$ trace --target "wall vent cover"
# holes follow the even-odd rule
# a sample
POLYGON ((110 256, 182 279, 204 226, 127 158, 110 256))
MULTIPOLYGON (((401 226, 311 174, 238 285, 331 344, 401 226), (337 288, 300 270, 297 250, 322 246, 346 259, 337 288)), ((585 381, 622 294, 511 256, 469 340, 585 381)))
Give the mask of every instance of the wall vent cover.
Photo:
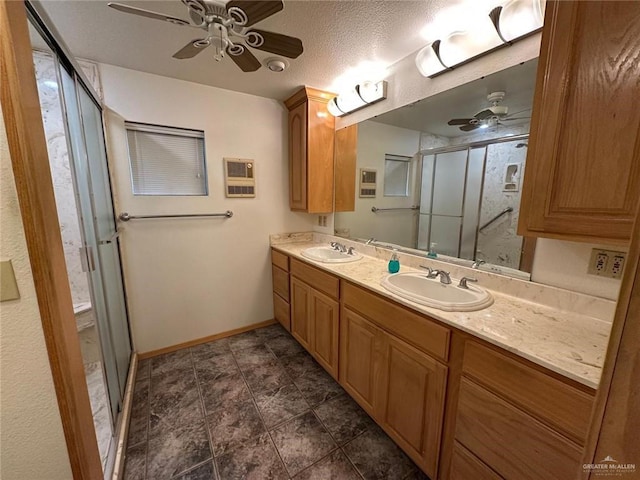
POLYGON ((377 171, 374 169, 369 169, 361 168, 360 171, 359 196, 362 198, 376 198, 376 187, 377 171))
POLYGON ((255 165, 254 161, 250 159, 228 158, 224 158, 225 176, 225 192, 227 197, 246 198, 252 198, 256 196, 255 191, 255 165))

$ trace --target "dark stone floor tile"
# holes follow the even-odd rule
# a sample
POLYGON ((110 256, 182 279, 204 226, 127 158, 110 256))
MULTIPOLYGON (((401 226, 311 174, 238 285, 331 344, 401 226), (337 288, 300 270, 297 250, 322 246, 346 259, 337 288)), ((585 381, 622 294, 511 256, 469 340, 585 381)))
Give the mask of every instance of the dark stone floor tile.
POLYGON ((151 358, 151 375, 156 376, 177 371, 189 370, 193 367, 190 350, 188 349, 184 349, 151 358))
POLYGON ((198 424, 202 422, 204 417, 195 375, 192 370, 183 372, 177 371, 152 378, 150 393, 150 422, 149 437, 157 435, 161 432, 188 424, 198 424))
POLYGON ((272 325, 254 330, 257 336, 263 340, 263 341, 269 339, 274 338, 280 336, 289 336, 288 332, 278 323, 272 325))
POLYGON ((199 361, 208 359, 215 356, 230 354, 231 352, 228 338, 221 339, 191 347, 191 350, 194 361, 199 361))
POLYGON ((246 400, 250 398, 250 393, 245 381, 239 372, 231 375, 212 375, 207 372, 197 375, 206 412, 211 413, 222 408, 226 408, 229 403, 246 400))
POLYGON ((361 478, 343 452, 338 449, 322 460, 303 471, 295 477, 295 480, 361 480, 361 478))
POLYGON ((218 480, 212 461, 210 461, 183 474, 176 478, 176 480, 218 480))
POLYGON ((263 434, 246 443, 239 448, 216 458, 217 467, 222 480, 284 480, 289 478, 287 473, 267 433, 263 434))
POLYGON ((265 343, 270 350, 278 357, 281 357, 305 351, 304 349, 291 335, 287 334, 286 336, 279 336, 266 340, 265 343))
POLYGON ((290 355, 284 356, 279 359, 281 363, 289 375, 294 379, 309 373, 321 371, 322 367, 318 364, 308 352, 304 351, 290 355))
POLYGON ((165 431, 158 435, 150 437, 148 448, 147 479, 167 479, 178 475, 211 458, 212 457, 205 425, 204 423, 184 425, 165 431))
POLYGON ((255 396, 255 401, 267 427, 270 428, 282 422, 309 410, 309 406, 294 384, 289 384, 278 388, 260 393, 255 396))
POLYGON ((415 468, 417 469, 402 480, 430 480, 429 476, 428 476, 417 467, 415 468))
POLYGON ((207 372, 215 374, 230 374, 238 372, 238 367, 234 358, 231 353, 221 354, 207 358, 200 358, 194 361, 196 373, 207 372))
POLYGON ((251 391, 256 394, 262 391, 276 388, 291 383, 291 380, 282 366, 275 359, 267 363, 250 367, 243 371, 244 376, 251 391))
POLYGON ((229 344, 230 348, 234 353, 243 349, 259 345, 263 343, 262 339, 258 337, 254 331, 250 331, 229 337, 228 336, 229 344))
POLYGON ((313 407, 332 398, 342 395, 344 391, 332 377, 322 369, 317 370, 313 369, 306 372, 302 375, 296 378, 294 381, 309 404, 313 407))
POLYGON ((418 468, 413 463, 400 449, 378 426, 368 430, 344 446, 343 450, 365 480, 403 480, 418 468))
POLYGON ((275 360, 274 356, 266 346, 261 344, 259 345, 240 350, 234 353, 235 358, 241 370, 245 370, 249 368, 271 362, 275 360))
POLYGON ((314 408, 315 413, 332 435, 334 439, 339 445, 343 445, 368 429, 375 425, 373 421, 352 398, 345 394, 329 400, 320 404, 314 408))
POLYGON ((124 474, 124 480, 145 480, 145 468, 147 448, 147 444, 143 443, 131 448, 126 451, 124 474))
POLYGON ((213 444, 213 450, 216 457, 222 455, 235 449, 250 440, 265 432, 264 426, 256 408, 252 400, 245 401, 226 404, 221 409, 215 409, 211 414, 207 416, 207 423, 213 444))
POLYGON ((147 441, 147 435, 149 420, 149 380, 147 379, 144 381, 137 381, 134 387, 134 390, 128 436, 128 445, 135 445, 139 443, 147 441))
POLYGON ((140 360, 139 359, 136 374, 136 382, 148 380, 150 376, 151 366, 151 359, 150 358, 146 359, 140 360))
POLYGON ((271 435, 277 449, 284 462, 289 474, 293 476, 320 459, 336 448, 336 444, 331 437, 312 412, 308 412, 272 430, 271 435))

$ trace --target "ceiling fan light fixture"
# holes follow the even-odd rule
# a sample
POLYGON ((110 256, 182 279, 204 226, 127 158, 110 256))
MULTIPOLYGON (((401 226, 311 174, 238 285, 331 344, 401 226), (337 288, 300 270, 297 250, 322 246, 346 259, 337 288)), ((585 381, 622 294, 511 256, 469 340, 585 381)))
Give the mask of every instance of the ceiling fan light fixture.
POLYGON ((289 65, 287 61, 283 59, 277 58, 269 58, 265 60, 265 64, 270 71, 280 73, 287 69, 289 65))

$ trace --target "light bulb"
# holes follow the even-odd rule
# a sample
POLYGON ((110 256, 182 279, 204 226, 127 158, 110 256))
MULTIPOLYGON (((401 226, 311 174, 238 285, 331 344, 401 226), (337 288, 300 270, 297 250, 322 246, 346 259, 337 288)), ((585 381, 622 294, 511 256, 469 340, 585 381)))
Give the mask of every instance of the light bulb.
POLYGON ((442 41, 440 48, 440 58, 446 66, 451 67, 477 56, 499 46, 503 43, 488 15, 485 17, 480 17, 469 30, 462 32, 457 32, 442 41))
POLYGON ((382 99, 386 98, 386 87, 387 85, 385 81, 373 82, 368 81, 363 83, 358 86, 358 92, 361 98, 368 104, 373 103, 382 99))
POLYGON ((342 94, 337 97, 336 103, 339 109, 344 112, 350 112, 366 105, 366 103, 360 96, 357 91, 355 87, 354 87, 347 92, 342 94))
POLYGON ((417 68, 423 76, 428 77, 447 69, 440 61, 437 56, 432 45, 428 45, 419 51, 415 60, 417 68))
POLYGON ((541 0, 513 0, 504 6, 500 14, 499 21, 499 26, 502 36, 508 41, 516 39, 542 27, 543 26, 545 2, 541 0))
POLYGON ((346 113, 344 112, 338 108, 336 101, 337 97, 330 100, 327 105, 327 109, 331 115, 338 117, 343 115, 346 113))

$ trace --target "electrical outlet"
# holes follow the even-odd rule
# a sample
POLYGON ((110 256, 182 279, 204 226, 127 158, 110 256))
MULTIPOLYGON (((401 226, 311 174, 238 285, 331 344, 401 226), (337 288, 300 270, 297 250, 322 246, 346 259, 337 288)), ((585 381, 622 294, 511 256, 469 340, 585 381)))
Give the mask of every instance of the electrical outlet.
POLYGON ((598 249, 592 249, 591 257, 588 268, 588 274, 617 279, 621 278, 627 253, 622 252, 598 249))

